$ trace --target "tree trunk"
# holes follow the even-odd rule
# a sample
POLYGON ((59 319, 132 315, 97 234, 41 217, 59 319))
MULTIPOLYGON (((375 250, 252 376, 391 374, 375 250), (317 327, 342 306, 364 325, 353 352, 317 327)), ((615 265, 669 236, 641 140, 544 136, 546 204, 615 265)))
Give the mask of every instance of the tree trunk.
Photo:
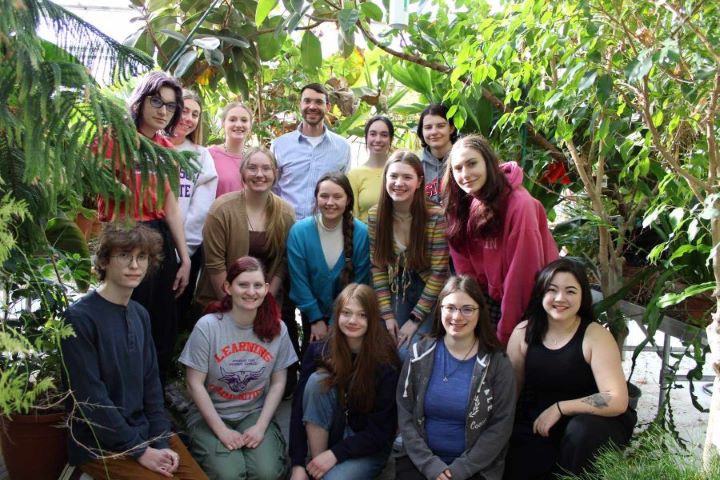
MULTIPOLYGON (((716 287, 714 291, 716 307, 711 324, 706 328, 707 338, 711 352, 710 361, 716 376, 714 381, 705 442, 703 453, 703 464, 708 469, 720 456, 720 219, 716 215, 711 221, 711 227, 713 248, 712 253, 712 261, 716 287)), ((720 200, 716 200, 715 209, 720 208, 720 200)))

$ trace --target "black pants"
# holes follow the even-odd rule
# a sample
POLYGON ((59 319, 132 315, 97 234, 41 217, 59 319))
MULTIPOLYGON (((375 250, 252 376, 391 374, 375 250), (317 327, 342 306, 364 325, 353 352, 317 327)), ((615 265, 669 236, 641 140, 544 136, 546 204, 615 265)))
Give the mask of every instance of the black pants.
POLYGON ((177 299, 178 327, 179 332, 185 332, 190 333, 201 314, 198 307, 193 304, 194 296, 201 267, 204 266, 204 254, 202 245, 200 245, 191 257, 191 266, 189 278, 189 282, 182 295, 177 299))
POLYGON ((626 413, 616 417, 603 417, 595 415, 583 414, 565 418, 551 429, 550 437, 543 437, 532 432, 532 424, 522 423, 515 424, 506 461, 504 480, 535 480, 554 479, 556 474, 570 473, 579 474, 590 467, 596 455, 601 448, 612 444, 620 448, 628 445, 637 417, 635 412, 629 409, 626 413))
POLYGON ((163 220, 142 223, 161 234, 163 241, 162 255, 163 259, 157 270, 144 278, 142 282, 134 290, 131 298, 145 307, 150 315, 152 334, 156 349, 161 380, 163 385, 172 371, 173 363, 173 352, 177 336, 177 306, 174 292, 172 288, 178 269, 178 265, 175 250, 175 245, 167 225, 163 220))
MULTIPOLYGON (((286 274, 286 279, 283 283, 283 295, 281 295, 281 317, 286 326, 291 342, 298 358, 301 359, 304 351, 301 347, 298 325, 295 318, 295 313, 296 305, 289 299, 290 282, 286 274)), ((287 368, 287 379, 284 397, 293 394, 297 385, 299 370, 299 360, 287 368)))

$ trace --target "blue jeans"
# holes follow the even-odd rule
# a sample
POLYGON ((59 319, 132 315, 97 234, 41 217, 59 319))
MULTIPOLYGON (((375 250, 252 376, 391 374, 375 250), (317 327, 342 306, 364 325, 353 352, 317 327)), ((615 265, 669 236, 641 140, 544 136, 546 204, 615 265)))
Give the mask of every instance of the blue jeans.
MULTIPOLYGON (((337 391, 334 387, 325 392, 321 382, 328 374, 315 371, 309 378, 305 387, 303 399, 303 422, 316 425, 330 433, 328 448, 355 434, 344 419, 344 413, 337 397, 337 391)), ((337 464, 324 475, 323 480, 364 480, 377 477, 382 471, 387 461, 389 454, 389 450, 385 448, 373 455, 349 459, 337 464)))
MULTIPOLYGON (((410 272, 410 283, 404 290, 400 286, 400 291, 396 293, 391 293, 391 303, 398 327, 401 328, 409 319, 409 317, 419 300, 425 287, 425 283, 417 272, 410 272)), ((427 334, 432 327, 435 308, 431 312, 420 325, 411 339, 398 350, 401 361, 405 361, 409 354, 409 350, 410 346, 420 340, 421 336, 427 334)))

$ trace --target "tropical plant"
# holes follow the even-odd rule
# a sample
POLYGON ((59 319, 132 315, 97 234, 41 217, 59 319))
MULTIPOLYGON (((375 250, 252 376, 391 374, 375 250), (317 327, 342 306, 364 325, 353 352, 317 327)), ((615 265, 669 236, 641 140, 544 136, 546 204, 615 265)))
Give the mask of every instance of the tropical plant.
POLYGON ((48 0, 2 0, 0 21, 0 121, 0 196, 26 203, 33 217, 22 222, 18 230, 21 247, 28 252, 47 244, 43 231, 47 221, 62 209, 65 199, 99 194, 127 199, 132 193, 119 182, 105 159, 105 152, 110 141, 117 158, 139 167, 146 176, 151 169, 157 171, 161 180, 167 178, 176 186, 178 163, 189 166, 185 156, 159 147, 138 133, 128 118, 127 109, 112 97, 102 92, 100 81, 106 84, 126 80, 153 67, 153 60, 137 50, 119 44, 76 16, 48 0), (40 25, 48 27, 54 40, 47 40, 37 35, 40 25))
POLYGON ((59 347, 61 339, 74 335, 72 328, 63 322, 63 313, 70 303, 77 284, 88 281, 84 268, 79 268, 86 260, 76 254, 66 255, 54 249, 46 255, 28 256, 21 250, 16 248, 0 270, 2 303, 0 307, 0 349, 3 353, 0 359, 0 414, 4 416, 16 413, 27 413, 32 409, 62 409, 62 395, 58 394, 62 369, 62 363, 59 347))

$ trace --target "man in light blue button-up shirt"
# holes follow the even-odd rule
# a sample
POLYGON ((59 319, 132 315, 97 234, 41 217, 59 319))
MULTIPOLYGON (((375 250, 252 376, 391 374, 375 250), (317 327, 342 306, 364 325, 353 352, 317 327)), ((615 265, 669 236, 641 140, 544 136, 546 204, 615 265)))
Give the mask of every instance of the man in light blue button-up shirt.
POLYGON ((311 215, 314 203, 314 189, 319 178, 326 173, 336 171, 348 172, 350 165, 350 146, 347 140, 332 132, 324 124, 325 115, 329 109, 328 94, 323 86, 316 83, 305 85, 301 90, 300 109, 303 120, 295 131, 282 135, 273 142, 271 148, 277 160, 279 171, 279 178, 274 191, 293 206, 298 220, 311 215))

